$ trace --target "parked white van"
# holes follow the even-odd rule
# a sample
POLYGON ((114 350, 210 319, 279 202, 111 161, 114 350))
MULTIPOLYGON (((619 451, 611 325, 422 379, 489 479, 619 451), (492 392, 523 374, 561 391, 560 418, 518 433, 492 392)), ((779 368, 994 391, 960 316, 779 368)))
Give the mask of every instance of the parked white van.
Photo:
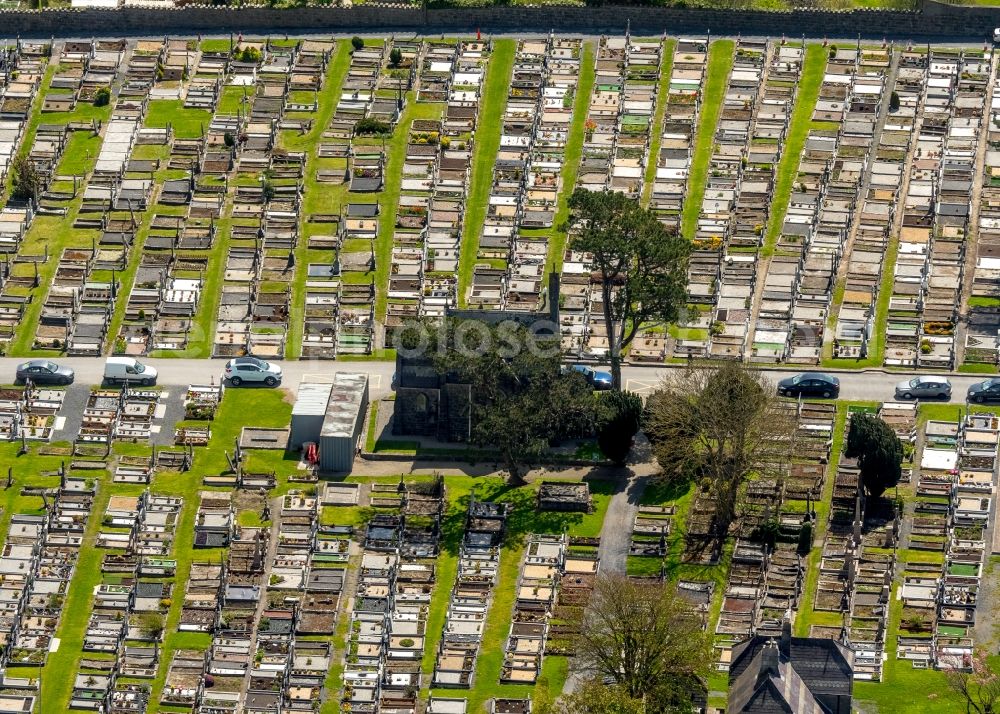
POLYGON ((104 372, 104 380, 110 384, 126 382, 146 386, 155 385, 157 378, 157 370, 153 367, 142 364, 132 357, 108 357, 104 372))

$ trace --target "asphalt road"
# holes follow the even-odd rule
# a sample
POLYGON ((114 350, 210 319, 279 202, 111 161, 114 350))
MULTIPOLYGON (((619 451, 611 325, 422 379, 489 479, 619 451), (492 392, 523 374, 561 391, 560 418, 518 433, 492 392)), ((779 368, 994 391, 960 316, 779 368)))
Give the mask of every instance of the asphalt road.
MULTIPOLYGON (((894 386, 900 382, 909 379, 919 373, 886 372, 878 370, 852 372, 837 372, 836 376, 840 379, 841 385, 840 398, 844 400, 859 401, 890 401, 894 399, 894 386)), ((623 370, 623 377, 627 389, 643 394, 652 391, 669 368, 657 368, 633 367, 623 370)), ((952 386, 952 394, 951 403, 964 403, 968 386, 984 379, 989 375, 971 375, 963 374, 949 376, 952 386)), ((774 381, 799 373, 803 370, 768 370, 767 375, 774 381)), ((933 400, 941 403, 945 400, 933 400)))
MULTIPOLYGON (((395 366, 393 362, 381 361, 287 361, 281 363, 284 377, 282 386, 294 391, 302 380, 315 379, 321 381, 336 372, 362 372, 370 375, 370 389, 372 396, 377 397, 389 393, 395 366)), ((854 372, 837 372, 841 382, 841 398, 846 400, 867 401, 888 401, 893 399, 895 384, 911 377, 916 373, 885 372, 878 369, 854 372)), ((144 363, 154 366, 159 372, 159 384, 169 386, 183 386, 216 382, 221 379, 224 362, 220 360, 198 359, 142 359, 144 363)), ((653 391, 664 376, 676 367, 662 366, 624 366, 623 379, 627 389, 643 394, 653 391)), ((99 358, 61 358, 55 361, 75 369, 77 384, 100 384, 103 376, 104 360, 99 358)), ((970 384, 983 380, 984 376, 963 374, 950 376, 953 387, 951 403, 964 403, 967 388, 970 384)), ((13 383, 16 366, 25 360, 17 358, 0 358, 0 383, 13 383)), ((776 380, 798 373, 798 370, 768 370, 768 376, 776 380)))

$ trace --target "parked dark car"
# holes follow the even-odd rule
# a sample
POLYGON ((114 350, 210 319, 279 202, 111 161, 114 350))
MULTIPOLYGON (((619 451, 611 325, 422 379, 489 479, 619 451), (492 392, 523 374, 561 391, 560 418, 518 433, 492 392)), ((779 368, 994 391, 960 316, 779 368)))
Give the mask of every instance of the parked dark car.
POLYGON ((1000 378, 992 378, 970 385, 967 392, 967 400, 972 402, 981 403, 991 401, 1000 401, 1000 378))
POLYGON ((835 398, 839 395, 840 383, 838 378, 827 374, 816 372, 805 372, 779 381, 777 387, 778 394, 782 396, 795 397, 812 397, 835 398))
POLYGON ((74 381, 75 374, 73 369, 59 365, 49 360, 38 359, 19 364, 16 371, 16 381, 21 383, 30 378, 35 384, 43 384, 68 385, 74 381))
POLYGON ((587 365, 576 364, 578 365, 572 365, 571 369, 581 374, 585 377, 592 388, 599 391, 610 390, 612 387, 612 375, 608 372, 597 370, 587 365))

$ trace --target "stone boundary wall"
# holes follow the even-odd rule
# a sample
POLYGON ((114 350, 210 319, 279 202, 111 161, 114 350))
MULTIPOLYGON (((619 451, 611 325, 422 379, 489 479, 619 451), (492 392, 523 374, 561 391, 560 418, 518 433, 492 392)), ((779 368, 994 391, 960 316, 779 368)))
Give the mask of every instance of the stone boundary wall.
POLYGON ((349 9, 322 6, 279 9, 260 7, 233 8, 196 5, 174 8, 0 10, 0 22, 8 39, 18 35, 25 38, 121 36, 239 32, 261 34, 280 32, 371 32, 472 33, 479 29, 484 33, 521 32, 621 33, 629 21, 634 34, 687 33, 742 34, 823 37, 909 38, 979 41, 991 36, 993 28, 1000 26, 1000 8, 946 5, 932 0, 924 0, 920 11, 865 10, 830 11, 803 9, 782 12, 613 5, 588 7, 570 6, 454 8, 424 9, 412 6, 363 4, 349 9))

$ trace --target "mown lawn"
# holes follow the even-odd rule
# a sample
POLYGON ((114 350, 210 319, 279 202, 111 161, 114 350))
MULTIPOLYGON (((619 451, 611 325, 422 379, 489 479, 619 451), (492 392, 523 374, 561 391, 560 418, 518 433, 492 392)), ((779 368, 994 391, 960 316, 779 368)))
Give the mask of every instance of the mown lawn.
MULTIPOLYGON (((303 136, 292 136, 290 132, 282 132, 280 139, 281 147, 291 151, 306 151, 306 162, 304 182, 304 195, 309 198, 313 193, 319 195, 325 186, 316 180, 316 171, 320 160, 316 155, 323 133, 328 126, 339 98, 342 85, 350 66, 351 44, 345 41, 339 43, 334 50, 319 97, 319 104, 311 130, 303 136)), ((312 207, 307 204, 299 219, 300 233, 295 250, 296 269, 292 285, 292 295, 289 316, 289 327, 286 345, 286 358, 295 359, 301 355, 307 274, 310 252, 308 246, 309 225, 305 219, 312 207)), ((314 212, 334 213, 339 210, 342 197, 346 192, 346 186, 337 186, 337 200, 333 202, 323 202, 314 212)))
POLYGON ((581 72, 576 91, 573 116, 567 140, 561 178, 562 184, 553 223, 554 228, 549 239, 546 272, 553 270, 560 271, 566 246, 567 234, 561 228, 569 219, 568 199, 575 188, 581 162, 588 109, 596 72, 593 60, 594 46, 592 42, 585 42, 583 48, 581 72))
MULTIPOLYGON (((448 523, 457 526, 464 522, 464 510, 468 504, 468 495, 474 488, 477 500, 497 500, 511 504, 498 577, 477 664, 474 688, 467 693, 470 713, 483 711, 488 700, 495 697, 542 697, 554 700, 560 693, 568 673, 568 660, 564 657, 545 655, 542 673, 536 686, 500 684, 499 679, 515 596, 515 587, 523 555, 525 539, 533 533, 567 534, 577 536, 597 536, 613 489, 612 483, 590 481, 595 507, 593 514, 535 512, 535 495, 537 483, 515 489, 498 478, 447 477, 450 504, 448 523)), ((447 598, 439 590, 432 605, 431 618, 443 624, 443 612, 435 612, 447 606, 447 598)), ((440 636, 440 626, 433 630, 428 626, 428 648, 435 647, 440 636)), ((425 649, 424 670, 428 675, 433 669, 433 658, 425 649)), ((436 689, 431 692, 438 696, 455 696, 454 690, 436 689)), ((456 533, 455 547, 459 544, 461 535, 456 533)), ((449 570, 450 579, 454 580, 454 570, 449 570)), ((439 579, 438 588, 443 588, 443 581, 439 579)))
POLYGON ((676 39, 671 38, 665 42, 662 51, 662 61, 660 69, 660 80, 657 95, 655 111, 651 126, 652 133, 646 167, 641 202, 646 206, 650 199, 655 178, 659 152, 662 139, 662 126, 669 92, 670 80, 676 44, 676 39))
POLYGON ((692 240, 696 231, 707 179, 710 162, 714 149, 714 138, 733 62, 734 40, 718 40, 713 42, 710 49, 702 102, 699 112, 699 123, 688 181, 687 194, 684 199, 681 227, 681 234, 692 240))
POLYGON ((145 126, 158 128, 170 126, 175 138, 182 139, 198 138, 204 135, 212 118, 212 112, 208 110, 184 108, 183 100, 151 100, 148 105, 145 117, 145 126))
POLYGON ((492 183, 493 168, 499 147, 502 129, 502 118, 506 105, 508 91, 516 50, 516 41, 512 39, 500 39, 495 42, 484 81, 474 143, 472 165, 467 199, 464 206, 465 213, 460 248, 458 295, 459 304, 464 306, 466 302, 466 293, 470 285, 478 251, 480 234, 486 217, 488 197, 492 183))
POLYGON ((797 175, 802 151, 809 131, 810 121, 819 94, 829 51, 820 44, 807 45, 802 72, 798 83, 794 109, 781 151, 781 156, 776 174, 775 188, 772 196, 763 254, 768 255, 772 253, 780 235, 795 179, 797 175))
POLYGON ((817 517, 814 522, 813 545, 806 562, 805 580, 794 625, 795 635, 801 637, 808 636, 811 625, 818 624, 818 618, 826 613, 814 611, 814 600, 818 584, 819 566, 822 555, 823 542, 829 525, 828 521, 838 460, 844 444, 848 410, 848 403, 838 403, 830 454, 830 459, 826 469, 822 495, 814 505, 817 517))

